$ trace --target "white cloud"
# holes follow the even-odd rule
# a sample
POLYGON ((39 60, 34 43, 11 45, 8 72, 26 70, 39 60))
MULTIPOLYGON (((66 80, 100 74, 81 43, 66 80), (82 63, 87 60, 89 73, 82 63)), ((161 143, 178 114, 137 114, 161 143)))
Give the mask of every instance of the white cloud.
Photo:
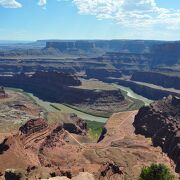
MULTIPOLYGON (((23 5, 16 0, 0 0, 0 6, 4 7, 5 8, 21 8, 22 6, 23 5)), ((42 7, 44 10, 47 2, 47 0, 38 0, 38 5, 42 7)))
POLYGON ((118 23, 125 26, 141 27, 154 26, 158 24, 159 25, 166 25, 167 28, 171 28, 180 29, 180 10, 167 9, 163 8, 157 6, 155 0, 73 0, 73 2, 77 7, 79 11, 79 13, 83 14, 92 15, 96 16, 99 19, 112 19, 116 21, 118 23))
MULTIPOLYGON (((73 3, 78 9, 80 14, 94 15, 99 19, 110 19, 124 26, 136 28, 145 28, 160 25, 165 29, 174 30, 180 30, 180 10, 169 9, 160 7, 156 4, 156 0, 55 0, 58 1, 69 1, 73 3)), ((23 6, 18 2, 18 0, 0 0, 0 6, 7 8, 19 8, 23 6)), ((46 9, 47 0, 38 0, 38 5, 45 9, 46 9)))
POLYGON ((45 6, 47 2, 46 0, 39 0, 38 5, 41 6, 45 6))
POLYGON ((21 6, 23 5, 15 0, 0 0, 0 6, 7 8, 18 8, 23 7, 21 6))

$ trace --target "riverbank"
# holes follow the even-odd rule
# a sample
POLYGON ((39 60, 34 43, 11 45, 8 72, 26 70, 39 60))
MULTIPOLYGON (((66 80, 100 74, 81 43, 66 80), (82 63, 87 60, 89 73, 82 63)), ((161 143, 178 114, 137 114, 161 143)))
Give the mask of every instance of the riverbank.
POLYGON ((27 96, 30 97, 35 103, 42 107, 47 111, 50 112, 56 112, 69 113, 73 113, 77 114, 80 118, 90 121, 102 122, 102 123, 106 122, 108 118, 101 117, 99 116, 95 116, 78 110, 74 108, 72 108, 66 105, 57 103, 53 103, 45 101, 42 100, 35 96, 31 93, 22 92, 27 96))
POLYGON ((158 100, 164 98, 162 97, 167 97, 169 95, 177 96, 180 97, 180 90, 178 90, 171 88, 163 88, 163 87, 152 84, 141 82, 134 81, 130 80, 127 80, 119 78, 112 78, 114 79, 110 79, 107 81, 112 83, 116 82, 119 85, 121 86, 130 88, 135 93, 144 97, 149 98, 147 99, 158 100))
POLYGON ((128 111, 137 110, 143 106, 148 104, 152 102, 151 101, 143 97, 136 94, 130 89, 123 87, 110 83, 104 82, 100 80, 94 79, 84 79, 80 78, 82 85, 75 88, 81 88, 81 89, 106 92, 106 91, 113 90, 117 92, 119 91, 123 96, 123 100, 117 102, 110 98, 109 97, 109 102, 105 103, 100 103, 103 102, 102 99, 98 102, 98 101, 93 104, 91 103, 81 103, 73 105, 67 105, 73 108, 77 109, 83 112, 97 116, 109 117, 114 113, 128 111))
MULTIPOLYGON (((103 113, 103 111, 100 113, 96 113, 96 111, 91 111, 93 110, 88 109, 88 107, 78 106, 74 106, 67 104, 63 104, 50 102, 44 101, 35 96, 31 93, 26 92, 21 89, 12 88, 8 88, 15 91, 18 91, 29 97, 33 102, 37 104, 43 108, 48 112, 55 112, 70 113, 74 113, 78 115, 79 117, 88 121, 93 121, 105 123, 104 122, 108 121, 106 120, 113 114, 109 113, 103 113)), ((125 106, 121 106, 119 112, 134 110, 136 110, 143 106, 143 105, 147 105, 153 101, 149 100, 146 98, 135 93, 129 88, 121 86, 116 84, 104 83, 102 81, 101 85, 103 83, 103 86, 107 85, 110 89, 110 85, 113 88, 120 89, 125 97, 125 98, 128 103, 129 104, 125 106)))
POLYGON ((148 105, 154 101, 152 100, 151 100, 140 95, 135 93, 133 90, 127 87, 113 83, 112 84, 112 85, 120 89, 121 89, 122 93, 124 91, 128 97, 129 97, 139 100, 143 101, 145 105, 148 105))

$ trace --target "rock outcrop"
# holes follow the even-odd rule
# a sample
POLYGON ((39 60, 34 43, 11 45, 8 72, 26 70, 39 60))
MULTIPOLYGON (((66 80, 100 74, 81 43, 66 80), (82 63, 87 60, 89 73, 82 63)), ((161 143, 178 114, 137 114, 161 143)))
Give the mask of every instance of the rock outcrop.
POLYGON ((0 155, 4 153, 5 150, 6 152, 9 148, 9 147, 6 143, 7 139, 4 139, 2 143, 0 143, 0 155))
POLYGON ((63 123, 63 128, 68 131, 68 132, 77 134, 86 135, 87 129, 87 125, 86 121, 80 118, 75 114, 71 113, 73 114, 70 114, 70 119, 69 123, 68 121, 63 123))
POLYGON ((63 128, 62 124, 59 124, 55 126, 44 139, 44 140, 41 145, 40 147, 40 151, 42 151, 44 147, 45 148, 50 148, 55 147, 57 143, 62 146, 63 144, 64 146, 64 142, 63 141, 66 135, 66 134, 63 128))
POLYGON ((43 119, 40 118, 36 119, 32 119, 30 120, 20 127, 20 129, 19 129, 21 133, 25 135, 25 136, 29 136, 29 135, 43 130, 48 127, 48 125, 46 121, 43 119))
POLYGON ((104 177, 108 179, 119 179, 123 178, 121 176, 123 173, 120 167, 113 162, 108 162, 104 164, 103 164, 100 170, 101 173, 100 178, 101 179, 105 178, 104 177))
POLYGON ((164 152, 168 154, 170 158, 172 158, 176 164, 176 171, 180 173, 180 98, 176 97, 168 96, 168 97, 161 100, 153 103, 149 106, 141 108, 135 118, 134 124, 135 128, 135 132, 139 134, 142 134, 148 137, 151 137, 155 146, 160 146, 164 152))
POLYGON ((4 178, 6 179, 4 180, 21 180, 25 179, 25 174, 21 174, 23 173, 19 171, 14 169, 7 169, 5 172, 4 178))

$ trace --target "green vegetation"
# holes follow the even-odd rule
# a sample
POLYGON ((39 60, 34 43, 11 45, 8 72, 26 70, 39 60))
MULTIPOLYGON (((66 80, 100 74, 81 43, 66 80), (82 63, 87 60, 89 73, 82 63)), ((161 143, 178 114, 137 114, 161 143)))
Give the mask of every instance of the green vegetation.
POLYGON ((107 119, 102 117, 92 115, 88 113, 85 112, 87 111, 80 111, 76 108, 71 108, 71 106, 65 104, 53 103, 54 107, 57 107, 56 109, 56 111, 58 107, 59 108, 61 111, 59 112, 68 113, 74 113, 76 114, 83 119, 92 121, 105 122, 106 122, 107 119))
POLYGON ((148 167, 144 167, 141 172, 139 179, 140 180, 174 180, 174 176, 170 173, 170 171, 165 165, 161 164, 150 164, 152 165, 148 167))
POLYGON ((104 123, 93 121, 86 121, 87 123, 88 131, 88 135, 92 141, 93 141, 97 142, 102 132, 103 128, 103 126, 106 124, 104 123))

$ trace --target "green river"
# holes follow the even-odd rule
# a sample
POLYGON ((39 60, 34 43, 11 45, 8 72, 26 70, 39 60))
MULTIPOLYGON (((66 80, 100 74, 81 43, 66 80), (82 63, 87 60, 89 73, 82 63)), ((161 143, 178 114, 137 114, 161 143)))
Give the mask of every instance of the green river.
MULTIPOLYGON (((36 102, 37 104, 45 109, 50 112, 58 112, 60 111, 64 113, 73 113, 77 114, 80 118, 82 118, 86 120, 100 122, 106 122, 108 118, 100 117, 96 116, 83 112, 80 111, 67 106, 63 104, 57 103, 53 103, 45 101, 42 100, 35 96, 31 93, 27 93, 20 89, 11 88, 9 89, 16 90, 22 92, 26 95, 28 96, 36 102), (59 109, 52 107, 52 105, 58 108, 59 109)), ((150 104, 152 101, 139 95, 135 93, 129 88, 115 84, 111 84, 114 86, 121 89, 127 93, 127 96, 137 99, 142 100, 145 104, 146 105, 150 104)))

